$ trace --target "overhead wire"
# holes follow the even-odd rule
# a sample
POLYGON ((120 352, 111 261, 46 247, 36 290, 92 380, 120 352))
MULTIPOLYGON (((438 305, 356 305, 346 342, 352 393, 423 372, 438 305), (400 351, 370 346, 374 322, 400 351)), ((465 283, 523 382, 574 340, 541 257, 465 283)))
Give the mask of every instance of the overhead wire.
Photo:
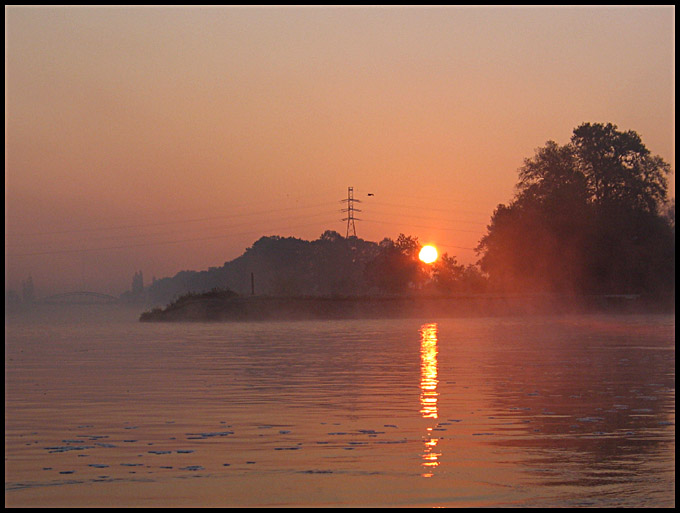
POLYGON ((293 210, 301 208, 309 208, 328 205, 328 202, 319 204, 287 207, 257 211, 215 216, 167 221, 110 226, 104 226, 89 228, 62 230, 57 231, 53 230, 42 232, 16 233, 6 233, 4 238, 11 237, 21 237, 47 235, 53 235, 73 233, 82 233, 100 231, 107 231, 121 229, 128 229, 155 226, 178 224, 184 224, 211 220, 224 219, 249 215, 265 214, 293 210))
MULTIPOLYGON (((275 213, 331 206, 329 202, 234 213, 225 215, 199 217, 195 218, 90 228, 30 233, 26 234, 6 234, 6 237, 57 236, 129 229, 141 229, 162 226, 179 225, 245 217, 250 217, 242 222, 216 226, 202 226, 192 231, 234 230, 243 226, 263 223, 271 225, 269 220, 256 220, 257 216, 267 215, 275 213)), ((267 228, 261 227, 242 232, 196 237, 184 237, 171 240, 151 241, 93 247, 68 248, 30 251, 30 249, 23 252, 5 255, 11 257, 21 257, 112 250, 221 239, 256 233, 261 233, 263 229, 277 230, 298 228, 323 224, 318 222, 267 228)), ((436 221, 438 226, 407 223, 409 227, 478 234, 479 230, 470 230, 442 227, 440 223, 461 223, 486 225, 480 221, 457 219, 442 219, 435 217, 408 214, 410 218, 436 221)), ((170 235, 177 235, 177 230, 170 232, 142 233, 111 235, 95 238, 95 242, 99 241, 135 239, 142 237, 149 238, 170 235)), ((403 208, 416 208, 427 212, 433 211, 481 214, 476 212, 451 209, 416 206, 403 204, 399 205, 370 200, 364 204, 403 208)), ((296 219, 331 215, 326 209, 320 212, 295 215, 276 219, 280 222, 290 221, 296 219)), ((404 225, 404 222, 387 221, 362 217, 362 221, 370 223, 394 225, 404 225)), ((33 241, 13 242, 14 248, 18 246, 45 245, 44 241, 33 241)), ((82 241, 51 241, 54 245, 82 243, 82 241)), ((393 216, 393 213, 370 209, 378 216, 393 216)), ((451 245, 445 245, 456 249, 475 250, 473 248, 451 245)), ((325 219, 326 225, 334 225, 338 219, 325 219)), ((91 236, 87 242, 94 241, 91 236)), ((258 204, 251 202, 247 205, 258 204)))
POLYGON ((476 234, 480 232, 477 230, 467 230, 451 228, 446 228, 439 226, 425 225, 421 225, 401 222, 401 223, 394 222, 388 221, 382 221, 362 218, 362 221, 365 221, 371 223, 383 224, 407 226, 415 228, 432 229, 457 232, 472 233, 476 234))
POLYGON ((421 210, 449 212, 455 211, 457 213, 464 213, 476 215, 482 215, 488 217, 488 212, 473 211, 449 208, 437 208, 430 206, 432 200, 428 200, 428 205, 424 207, 423 205, 411 205, 403 203, 399 204, 381 202, 381 201, 370 200, 370 204, 380 205, 385 206, 393 207, 401 209, 406 208, 412 208, 421 210))
MULTIPOLYGON (((243 232, 218 235, 214 236, 172 240, 149 242, 143 243, 122 245, 91 248, 80 248, 76 249, 72 248, 59 250, 43 251, 19 254, 7 255, 13 257, 23 257, 47 255, 90 252, 101 251, 124 249, 181 243, 194 242, 229 238, 261 233, 261 230, 256 231, 250 230, 243 232)), ((295 226, 289 228, 298 228, 317 225, 319 223, 315 222, 295 226)), ((285 229, 285 227, 273 228, 277 230, 285 229)))
MULTIPOLYGON (((149 233, 114 234, 102 237, 88 237, 87 242, 100 242, 104 241, 146 238, 150 238, 178 234, 178 230, 149 233)), ((249 219, 251 220, 227 224, 223 224, 215 226, 203 226, 191 230, 194 232, 200 231, 202 232, 220 230, 230 230, 239 228, 246 225, 261 224, 266 224, 271 222, 267 220, 261 220, 249 219)), ((277 221, 288 221, 303 218, 319 217, 325 215, 331 215, 327 210, 322 212, 296 215, 278 218, 277 221)), ((28 241, 21 243, 16 243, 11 246, 14 250, 19 246, 34 245, 39 244, 44 245, 44 241, 28 241)), ((59 241, 49 241, 53 244, 66 244, 74 242, 72 241, 57 240, 59 241)))

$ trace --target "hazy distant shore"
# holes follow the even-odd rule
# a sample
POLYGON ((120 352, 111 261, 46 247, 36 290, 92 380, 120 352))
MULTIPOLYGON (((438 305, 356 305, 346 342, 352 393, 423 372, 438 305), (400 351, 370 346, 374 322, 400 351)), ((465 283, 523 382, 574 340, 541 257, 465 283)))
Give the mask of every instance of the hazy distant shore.
POLYGON ((603 295, 581 296, 535 295, 495 295, 491 294, 448 296, 336 296, 331 297, 309 296, 290 297, 264 296, 246 296, 222 297, 208 293, 192 295, 180 299, 164 308, 156 308, 141 314, 140 322, 212 321, 239 321, 376 318, 485 316, 535 314, 585 313, 591 312, 630 313, 674 313, 674 298, 657 299, 653 300, 636 295, 603 295))

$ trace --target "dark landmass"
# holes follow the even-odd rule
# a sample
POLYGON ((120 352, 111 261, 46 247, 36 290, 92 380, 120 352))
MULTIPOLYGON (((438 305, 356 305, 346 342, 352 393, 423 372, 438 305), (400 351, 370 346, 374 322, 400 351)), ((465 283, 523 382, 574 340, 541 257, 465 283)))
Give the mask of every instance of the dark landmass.
POLYGON ((506 204, 498 204, 475 251, 480 260, 466 266, 459 263, 456 256, 444 253, 431 265, 419 261, 419 238, 401 233, 395 240, 388 237, 377 243, 327 230, 317 240, 307 241, 292 237, 262 236, 238 258, 205 271, 183 271, 172 277, 155 280, 145 290, 140 273, 134 274, 132 291, 126 298, 158 308, 143 315, 141 320, 216 320, 431 316, 606 311, 674 311, 675 277, 675 199, 668 196, 669 165, 646 148, 637 132, 620 130, 613 124, 585 123, 576 128, 569 143, 562 145, 549 141, 523 162, 514 197, 506 204))
POLYGON ((561 296, 549 295, 497 295, 489 294, 446 296, 403 295, 399 296, 336 296, 330 297, 308 296, 289 297, 277 296, 241 296, 229 291, 213 291, 203 294, 189 294, 180 298, 163 309, 157 308, 142 314, 139 320, 143 322, 214 322, 237 321, 361 319, 382 318, 456 317, 587 313, 674 313, 674 299, 652 301, 636 295, 561 296))

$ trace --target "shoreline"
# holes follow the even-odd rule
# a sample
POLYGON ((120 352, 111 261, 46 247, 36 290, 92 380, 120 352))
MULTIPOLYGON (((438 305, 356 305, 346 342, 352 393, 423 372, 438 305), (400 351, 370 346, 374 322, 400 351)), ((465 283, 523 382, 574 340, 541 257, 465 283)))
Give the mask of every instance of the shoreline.
POLYGON ((653 300, 637 295, 611 295, 563 296, 544 294, 509 295, 491 294, 435 296, 413 295, 405 296, 242 296, 209 293, 184 296, 164 308, 156 308, 141 314, 139 320, 143 322, 213 322, 283 320, 315 320, 419 317, 423 316, 450 317, 555 314, 586 313, 674 313, 674 297, 653 300))

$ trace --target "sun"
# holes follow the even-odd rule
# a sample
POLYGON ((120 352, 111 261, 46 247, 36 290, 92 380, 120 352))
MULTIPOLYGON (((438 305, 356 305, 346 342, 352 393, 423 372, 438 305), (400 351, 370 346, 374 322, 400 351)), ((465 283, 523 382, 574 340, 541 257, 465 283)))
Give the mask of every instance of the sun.
POLYGON ((430 264, 436 261, 438 257, 438 253, 436 248, 431 245, 427 245, 422 247, 419 254, 419 259, 425 263, 430 264))

